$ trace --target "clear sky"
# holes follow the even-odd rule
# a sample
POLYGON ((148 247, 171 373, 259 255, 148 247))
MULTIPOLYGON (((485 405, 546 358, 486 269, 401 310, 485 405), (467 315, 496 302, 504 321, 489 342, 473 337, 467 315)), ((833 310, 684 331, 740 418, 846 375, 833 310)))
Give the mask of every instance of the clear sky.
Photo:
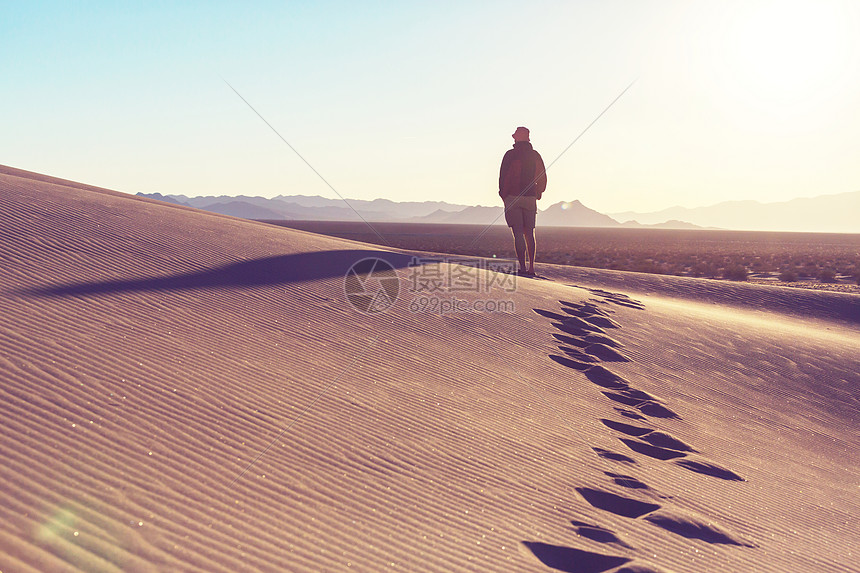
POLYGON ((145 2, 3 2, 0 9, 0 163, 128 192, 198 195, 335 195, 225 83, 226 79, 344 197, 365 199, 434 200, 487 205, 497 203, 498 165, 518 124, 531 128, 533 143, 548 164, 634 79, 636 84, 548 171, 549 187, 542 203, 578 199, 598 211, 655 210, 674 205, 694 207, 734 199, 778 200, 860 190, 860 3, 850 0, 630 1, 244 2, 150 0, 145 2))

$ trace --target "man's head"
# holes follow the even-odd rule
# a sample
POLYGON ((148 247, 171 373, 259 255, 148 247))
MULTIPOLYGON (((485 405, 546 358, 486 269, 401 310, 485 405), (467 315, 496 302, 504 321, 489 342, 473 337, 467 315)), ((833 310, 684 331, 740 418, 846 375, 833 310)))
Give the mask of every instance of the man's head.
POLYGON ((516 142, 523 142, 521 141, 529 142, 529 130, 525 127, 520 126, 516 128, 515 132, 511 135, 516 142))

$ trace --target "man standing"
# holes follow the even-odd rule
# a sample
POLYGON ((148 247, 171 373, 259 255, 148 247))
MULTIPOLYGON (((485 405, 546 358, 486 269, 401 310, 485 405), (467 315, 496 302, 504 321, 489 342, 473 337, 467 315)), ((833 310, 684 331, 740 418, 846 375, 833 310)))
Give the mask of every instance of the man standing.
POLYGON ((513 149, 507 151, 502 160, 499 181, 499 194, 504 201, 506 221, 514 236, 514 242, 519 264, 518 274, 526 276, 534 276, 535 250, 536 246, 534 232, 538 202, 546 188, 547 181, 544 163, 540 155, 532 146, 529 140, 529 129, 518 126, 512 136, 514 140, 513 149), (526 269, 526 251, 528 251, 529 265, 526 269))

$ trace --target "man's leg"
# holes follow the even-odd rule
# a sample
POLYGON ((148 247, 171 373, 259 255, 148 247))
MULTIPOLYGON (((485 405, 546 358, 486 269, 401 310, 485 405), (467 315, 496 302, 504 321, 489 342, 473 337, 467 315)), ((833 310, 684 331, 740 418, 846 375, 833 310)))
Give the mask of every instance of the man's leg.
MULTIPOLYGON (((529 263, 528 272, 534 275, 534 267, 536 248, 536 244, 534 228, 528 228, 524 230, 524 242, 528 252, 529 263)), ((523 267, 522 263, 520 267, 523 267)))
POLYGON ((534 268, 536 248, 535 233, 537 207, 536 206, 536 199, 533 198, 529 210, 524 210, 523 219, 524 239, 526 243, 529 257, 529 265, 527 273, 534 274, 534 268))
POLYGON ((506 221, 511 229, 514 239, 514 244, 519 264, 518 272, 525 272, 526 266, 526 241, 524 235, 526 223, 523 209, 514 203, 506 200, 505 204, 506 206, 505 215, 506 221))
POLYGON ((526 268, 526 254, 527 244, 523 228, 521 227, 511 227, 514 238, 514 243, 519 265, 519 271, 524 271, 526 268))

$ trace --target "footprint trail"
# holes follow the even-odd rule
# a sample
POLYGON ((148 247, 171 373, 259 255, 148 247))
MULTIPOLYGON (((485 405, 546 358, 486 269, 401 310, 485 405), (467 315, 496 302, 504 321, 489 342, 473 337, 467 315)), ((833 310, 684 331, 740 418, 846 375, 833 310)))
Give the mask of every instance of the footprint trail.
MULTIPOLYGON (((624 421, 608 418, 598 419, 630 451, 630 455, 595 447, 591 448, 599 458, 630 470, 638 466, 637 455, 670 463, 703 476, 729 481, 745 482, 738 474, 702 457, 695 448, 661 428, 651 426, 651 419, 669 422, 682 419, 660 399, 634 387, 629 381, 605 367, 602 363, 632 362, 623 352, 624 345, 607 334, 607 330, 620 330, 623 326, 611 316, 616 313, 612 305, 645 311, 644 304, 624 294, 585 288, 594 296, 583 302, 559 301, 561 312, 543 309, 533 309, 537 314, 548 319, 559 332, 551 334, 558 345, 559 354, 549 354, 551 360, 574 371, 598 387, 610 406, 624 421)), ((662 505, 662 500, 672 500, 673 496, 659 495, 642 480, 626 472, 605 471, 612 485, 622 488, 634 497, 591 487, 574 488, 584 502, 599 510, 657 527, 678 536, 714 544, 752 548, 757 546, 704 517, 682 509, 662 505)), ((617 573, 645 573, 660 571, 647 564, 640 564, 631 557, 598 554, 579 549, 526 541, 525 545, 542 563, 557 570, 578 573, 613 571, 617 573)), ((571 521, 578 536, 620 549, 635 550, 616 533, 605 527, 580 521, 571 521)))

